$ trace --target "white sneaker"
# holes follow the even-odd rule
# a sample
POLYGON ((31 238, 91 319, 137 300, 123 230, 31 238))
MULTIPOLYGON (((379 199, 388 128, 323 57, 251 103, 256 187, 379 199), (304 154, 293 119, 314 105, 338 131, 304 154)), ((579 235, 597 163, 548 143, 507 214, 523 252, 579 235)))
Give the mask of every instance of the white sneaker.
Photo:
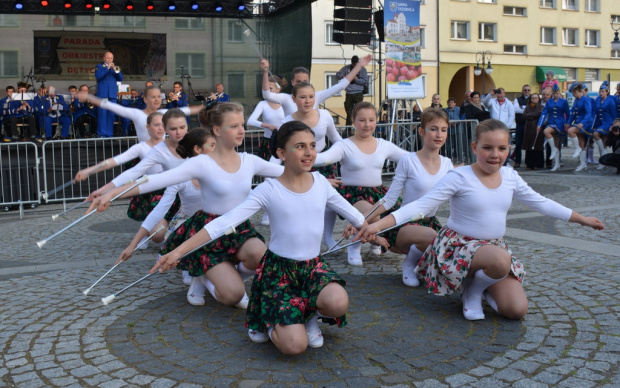
POLYGON ((248 335, 252 342, 259 343, 265 343, 269 341, 270 340, 268 335, 269 334, 256 331, 257 330, 248 329, 248 335))
POLYGON ((148 248, 149 246, 150 241, 148 241, 146 242, 140 246, 139 247, 138 249, 140 250, 144 250, 148 248))
POLYGON ((410 287, 415 287, 419 286, 420 283, 416 273, 414 272, 417 267, 410 268, 407 266, 403 265, 403 267, 402 280, 404 284, 410 287))
POLYGON ((308 346, 312 348, 319 348, 323 346, 324 342, 324 340, 321 332, 319 329, 319 333, 313 334, 307 333, 308 337, 308 346))
POLYGON ((359 257, 348 257, 348 261, 349 265, 356 266, 362 266, 363 264, 363 262, 361 256, 357 256, 359 257))
POLYGON ((185 285, 190 285, 192 280, 192 277, 190 276, 188 271, 183 270, 182 273, 182 280, 185 285))
POLYGON ((369 252, 374 255, 381 255, 382 253, 381 246, 377 245, 371 244, 369 252))
POLYGON ((461 296, 463 303, 463 313, 464 317, 468 320, 484 320, 485 316, 482 309, 481 298, 478 300, 470 298, 468 293, 469 289, 469 284, 462 283, 463 290, 461 296))
POLYGON ((246 310, 249 302, 249 299, 246 292, 243 297, 235 306, 236 307, 243 310, 246 310))
POLYGON ((205 304, 205 300, 204 295, 205 297, 206 288, 202 281, 197 277, 192 277, 189 289, 188 288, 187 299, 190 304, 196 306, 200 306, 205 304))

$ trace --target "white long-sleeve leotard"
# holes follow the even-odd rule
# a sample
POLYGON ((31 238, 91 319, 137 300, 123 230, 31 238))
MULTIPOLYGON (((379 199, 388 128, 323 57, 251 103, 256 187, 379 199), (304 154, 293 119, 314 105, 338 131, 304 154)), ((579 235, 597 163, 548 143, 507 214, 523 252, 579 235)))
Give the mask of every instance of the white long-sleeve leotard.
POLYGON ((196 212, 201 209, 201 191, 193 185, 191 181, 187 181, 182 183, 169 186, 165 191, 156 207, 152 210, 143 222, 141 226, 147 230, 150 231, 163 219, 175 200, 178 193, 181 202, 181 206, 180 210, 183 214, 191 216, 196 212))
POLYGON ((149 181, 139 186, 141 194, 193 179, 198 179, 201 190, 201 209, 212 214, 221 215, 235 207, 247 197, 251 190, 253 176, 277 177, 281 175, 284 169, 282 166, 270 163, 254 155, 245 153, 239 153, 241 161, 239 169, 233 173, 226 172, 208 155, 199 155, 188 159, 179 167, 149 177, 149 181))
MULTIPOLYGON (((139 109, 122 106, 116 103, 112 103, 107 100, 101 100, 101 108, 108 110, 116 114, 132 121, 134 125, 139 142, 143 142, 149 140, 150 136, 146 127, 148 115, 139 109)), ((190 115, 190 107, 179 108, 188 116, 190 115)), ((165 114, 168 109, 160 109, 158 112, 165 114)))
POLYGON ((117 187, 125 184, 131 180, 135 180, 140 177, 146 174, 149 169, 154 166, 161 165, 163 172, 174 168, 182 164, 185 160, 172 154, 165 143, 166 142, 161 142, 151 149, 137 165, 114 178, 111 182, 117 187))
MULTIPOLYGON (((298 110, 291 94, 283 93, 273 93, 268 90, 263 90, 262 93, 264 99, 275 103, 279 103, 282 107, 286 116, 290 115, 298 110)), ((332 96, 339 93, 347 87, 351 83, 345 78, 340 81, 335 85, 327 89, 321 91, 315 92, 315 101, 314 108, 317 109, 319 105, 332 96)))
MULTIPOLYGON (((383 206, 386 210, 392 208, 404 190, 403 202, 403 206, 420 198, 433 188, 448 172, 454 168, 450 158, 440 156, 441 161, 439 170, 435 174, 431 174, 426 170, 415 152, 411 152, 402 157, 397 166, 394 177, 389 189, 384 198, 385 202, 383 206)), ((433 217, 436 213, 437 207, 427 213, 425 217, 433 217)))
POLYGON ((392 143, 379 138, 377 139, 377 146, 374 152, 370 154, 363 153, 351 139, 347 138, 342 141, 336 142, 327 150, 318 154, 315 163, 316 166, 332 164, 339 162, 341 163, 341 172, 343 184, 349 186, 376 187, 382 185, 382 178, 381 176, 385 160, 388 159, 394 162, 398 162, 407 152, 392 143))
POLYGON ((277 127, 281 124, 285 116, 282 106, 277 109, 273 109, 267 101, 260 101, 256 106, 253 112, 247 120, 247 124, 252 126, 259 127, 264 129, 264 138, 270 138, 272 134, 271 130, 267 128, 261 127, 262 123, 266 123, 271 124, 277 127), (262 122, 257 119, 262 115, 262 122))
MULTIPOLYGON (((319 114, 319 118, 318 122, 316 126, 312 128, 315 134, 316 149, 318 153, 325 148, 326 144, 325 137, 326 137, 334 144, 342 139, 335 127, 333 120, 328 111, 320 109, 318 109, 319 114)), ((287 115, 284 119, 281 124, 294 120, 291 115, 287 115)))
MULTIPOLYGON (((144 159, 145 157, 152 148, 149 144, 145 142, 141 142, 136 144, 131 147, 126 151, 120 154, 113 157, 116 164, 120 166, 121 164, 126 163, 136 158, 144 159)), ((159 173, 163 171, 161 165, 152 165, 146 172, 146 174, 155 174, 159 173)))
POLYGON ((473 171, 471 166, 464 166, 450 171, 437 185, 421 198, 404 206, 392 213, 398 225, 408 219, 422 213, 426 215, 446 200, 450 200, 450 215, 446 226, 463 235, 477 239, 498 239, 504 236, 506 228, 506 216, 512 202, 513 198, 539 212, 546 215, 566 221, 571 217, 571 210, 537 193, 510 167, 504 167, 500 168, 501 180, 500 186, 494 189, 490 189, 483 185, 473 171))
POLYGON ((296 193, 287 189, 276 179, 270 179, 258 185, 242 203, 229 212, 207 224, 205 228, 212 238, 220 237, 230 226, 237 226, 262 208, 269 214, 271 235, 269 249, 279 256, 295 260, 308 260, 319 255, 323 230, 325 206, 341 215, 356 227, 360 227, 364 221, 363 215, 343 198, 319 172, 312 172, 314 182, 310 190, 304 193, 296 193))

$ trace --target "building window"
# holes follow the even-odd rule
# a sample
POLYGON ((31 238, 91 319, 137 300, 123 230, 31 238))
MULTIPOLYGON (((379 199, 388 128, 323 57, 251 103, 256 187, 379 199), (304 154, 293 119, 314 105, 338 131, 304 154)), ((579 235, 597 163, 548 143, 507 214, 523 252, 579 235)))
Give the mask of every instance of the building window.
MULTIPOLYGON (((108 16, 102 17, 100 26, 110 27, 133 28, 146 28, 146 17, 142 16, 132 16, 134 15, 126 16, 121 15, 117 16, 108 16)), ((89 18, 92 16, 81 16, 89 18)), ((89 26, 93 26, 92 22, 89 26)))
POLYGON ((586 30, 585 33, 585 46, 588 47, 600 47, 600 31, 596 30, 586 30))
POLYGON ((611 50, 611 58, 619 59, 620 57, 620 50, 611 50))
POLYGON ((578 29, 572 28, 564 28, 563 31, 563 45, 568 46, 578 46, 578 29))
POLYGON ((333 25, 333 21, 329 21, 331 22, 325 22, 325 44, 328 45, 339 45, 339 43, 333 40, 333 30, 334 32, 333 25))
POLYGON ((503 11, 504 15, 511 16, 527 16, 527 10, 525 7, 521 7, 505 6, 503 11))
POLYGON ((373 74, 369 73, 368 74, 368 93, 364 94, 364 96, 373 96, 374 94, 374 87, 373 78, 373 74))
POLYGON ((256 41, 262 43, 267 39, 267 35, 266 37, 267 32, 265 24, 265 22, 260 20, 256 20, 254 29, 255 27, 256 34, 259 36, 253 35, 256 37, 256 41))
POLYGON ((497 37, 496 30, 497 32, 497 27, 496 23, 489 23, 481 22, 483 23, 479 23, 479 40, 484 41, 497 41, 497 37))
POLYGON ((578 11, 579 7, 578 6, 578 1, 580 0, 563 0, 563 9, 565 10, 578 11))
POLYGON ((205 28, 204 19, 196 17, 189 17, 185 18, 175 18, 175 29, 184 30, 204 30, 205 28))
POLYGON ((470 30, 468 21, 452 21, 451 26, 451 39, 464 40, 470 40, 470 30))
POLYGON ((243 24, 240 22, 236 20, 229 20, 228 23, 228 39, 227 37, 228 42, 242 42, 244 41, 243 34, 243 24))
POLYGON ((613 24, 620 24, 620 15, 612 15, 611 18, 612 19, 611 22, 613 24))
POLYGON ((600 12, 600 0, 585 0, 585 10, 588 12, 600 12))
POLYGON ((576 81, 577 79, 577 68, 563 68, 564 72, 565 72, 567 77, 567 81, 576 81))
POLYGON ((183 69, 186 74, 190 74, 194 78, 205 78, 206 74, 205 65, 205 53, 175 53, 175 77, 181 77, 181 66, 183 66, 183 69))
POLYGON ((504 45, 504 53, 509 54, 527 54, 527 46, 523 45, 504 45))
POLYGON ((543 8, 549 8, 554 9, 556 8, 556 4, 555 1, 557 0, 540 0, 540 7, 543 8))
POLYGON ((226 87, 231 98, 245 98, 245 73, 241 72, 231 72, 227 74, 227 82, 226 87))
POLYGON ((419 28, 420 34, 420 48, 424 48, 426 47, 425 42, 426 36, 425 32, 425 28, 424 26, 420 26, 420 30, 419 28))
POLYGON ((9 77, 13 78, 18 76, 18 51, 0 51, 0 77, 9 77))
MULTIPOLYGON (((325 75, 325 89, 327 89, 335 85, 339 82, 337 78, 336 77, 336 73, 330 73, 326 72, 325 75)), ((342 92, 337 93, 339 94, 334 94, 334 96, 342 96, 342 92)))
POLYGON ((18 15, 10 14, 0 14, 0 27, 18 27, 19 25, 19 17, 18 15))
POLYGON ((255 97, 257 97, 260 99, 262 99, 262 84, 263 76, 262 72, 259 72, 255 74, 255 97))
POLYGON ((541 44, 554 45, 556 44, 556 28, 554 27, 541 27, 541 38, 540 42, 541 44))
POLYGON ((585 71, 585 80, 586 82, 591 81, 595 81, 600 79, 599 76, 599 69, 590 69, 586 68, 585 71))

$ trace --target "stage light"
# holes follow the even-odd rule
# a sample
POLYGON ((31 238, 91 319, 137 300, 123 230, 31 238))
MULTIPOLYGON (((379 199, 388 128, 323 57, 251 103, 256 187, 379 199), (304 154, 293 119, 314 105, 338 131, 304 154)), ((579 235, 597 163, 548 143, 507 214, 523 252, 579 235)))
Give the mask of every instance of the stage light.
POLYGON ((111 5, 109 0, 105 0, 102 4, 102 8, 105 10, 106 10, 110 9, 111 5))
POLYGON ((154 10, 154 6, 153 2, 149 0, 148 2, 147 0, 147 6, 146 6, 148 11, 150 11, 154 10))
POLYGON ((70 9, 72 6, 72 4, 70 0, 65 0, 64 3, 64 8, 66 9, 70 9))
POLYGON ((14 6, 17 10, 22 10, 23 8, 23 2, 19 0, 16 0, 14 6))
POLYGON ((215 12, 219 12, 218 13, 223 11, 223 7, 221 3, 220 2, 216 2, 214 5, 214 8, 215 12))
POLYGON ((134 9, 133 2, 131 0, 127 0, 125 5, 126 9, 131 11, 132 10, 134 9))
POLYGON ((49 3, 47 0, 41 0, 41 6, 46 7, 50 4, 49 3))
POLYGON ((245 10, 245 8, 246 8, 244 3, 242 2, 244 1, 241 1, 237 3, 238 10, 240 11, 240 12, 245 10))
POLYGON ((168 9, 169 11, 173 11, 176 10, 176 6, 175 2, 171 0, 170 2, 169 0, 168 9))
POLYGON ((199 9, 199 5, 197 1, 191 1, 191 9, 193 10, 197 10, 199 9))
POLYGON ((90 0, 89 0, 85 2, 85 8, 89 10, 93 9, 94 6, 92 1, 90 0))

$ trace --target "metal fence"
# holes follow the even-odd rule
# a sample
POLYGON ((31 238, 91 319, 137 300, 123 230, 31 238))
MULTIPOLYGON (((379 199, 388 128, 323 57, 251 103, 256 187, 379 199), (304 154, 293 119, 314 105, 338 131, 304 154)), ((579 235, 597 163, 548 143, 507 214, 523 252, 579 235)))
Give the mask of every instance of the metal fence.
MULTIPOLYGON (((32 143, 18 143, 0 144, 0 162, 2 193, 0 204, 7 211, 12 206, 19 206, 22 211, 24 205, 31 204, 33 207, 41 203, 41 198, 46 198, 46 202, 65 202, 85 199, 91 192, 107 183, 129 166, 125 165, 94 174, 84 181, 69 185, 79 170, 94 165, 125 151, 138 142, 136 137, 108 138, 49 141, 39 145, 32 143), (67 183, 67 188, 55 190, 67 183), (41 147, 41 157, 38 156, 41 147)), ((441 151, 442 155, 451 158, 454 164, 469 164, 475 161, 470 145, 475 133, 476 120, 462 120, 450 122, 448 139, 441 151)), ((421 138, 417 132, 420 122, 395 122, 397 123, 378 124, 375 136, 383 138, 410 152, 418 151, 423 146, 421 138)), ((264 130, 250 128, 246 133, 246 139, 237 151, 257 154, 264 130)), ((384 167, 384 176, 394 175, 396 163, 387 161, 384 167)), ((353 133, 353 127, 341 126, 336 128, 344 139, 353 133)), ((256 184, 263 180, 258 178, 253 182, 256 184)))
POLYGON ((0 204, 5 211, 16 206, 20 208, 20 214, 22 214, 24 205, 29 205, 33 207, 40 203, 39 157, 37 145, 33 143, 22 142, 24 143, 16 143, 0 144, 0 204))

